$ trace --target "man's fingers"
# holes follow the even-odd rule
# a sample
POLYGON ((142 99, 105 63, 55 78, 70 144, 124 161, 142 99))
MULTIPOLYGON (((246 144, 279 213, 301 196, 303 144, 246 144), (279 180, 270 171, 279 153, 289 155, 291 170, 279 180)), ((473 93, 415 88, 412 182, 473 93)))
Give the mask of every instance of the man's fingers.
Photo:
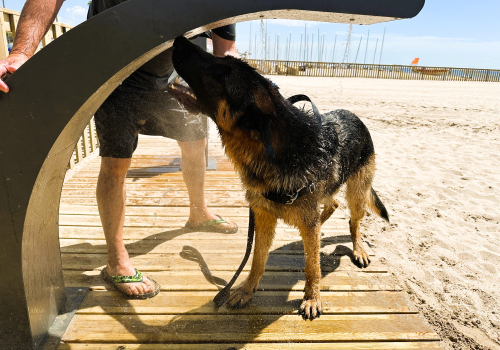
POLYGON ((13 73, 21 66, 19 65, 9 65, 11 66, 7 67, 8 72, 13 73))
POLYGON ((10 75, 10 72, 8 75, 8 70, 6 66, 2 65, 0 65, 0 91, 7 93, 9 90, 8 86, 7 86, 3 80, 4 79, 10 75))
POLYGON ((3 93, 7 93, 9 92, 9 88, 1 79, 0 81, 0 91, 5 92, 3 93))

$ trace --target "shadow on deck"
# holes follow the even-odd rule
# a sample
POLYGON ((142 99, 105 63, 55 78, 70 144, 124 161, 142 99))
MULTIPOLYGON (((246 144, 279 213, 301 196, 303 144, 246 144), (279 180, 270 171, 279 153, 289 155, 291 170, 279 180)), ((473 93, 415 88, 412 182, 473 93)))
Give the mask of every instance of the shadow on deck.
MULTIPOLYGON (((189 212, 188 195, 179 169, 176 143, 163 139, 142 137, 127 180, 127 213, 124 232, 127 248, 136 267, 151 276, 163 286, 160 295, 150 300, 127 300, 114 291, 107 291, 99 276, 100 269, 106 264, 106 247, 96 205, 95 192, 100 159, 95 159, 64 183, 60 212, 60 238, 66 286, 89 290, 65 334, 59 349, 153 350, 166 349, 440 349, 439 337, 417 313, 385 267, 372 254, 372 266, 361 271, 350 260, 352 253, 347 221, 343 216, 335 215, 322 227, 322 296, 325 314, 312 322, 303 320, 297 314, 304 285, 304 262, 302 245, 298 231, 280 223, 262 282, 250 306, 243 310, 217 309, 211 301, 220 287, 232 277, 245 251, 248 211, 239 180, 231 165, 219 152, 218 170, 206 173, 206 198, 213 211, 236 222, 240 228, 238 234, 230 235, 189 231, 183 228, 189 212), (187 250, 193 252, 191 259, 181 252, 187 250)), ((248 273, 249 263, 236 284, 241 283, 248 273)))

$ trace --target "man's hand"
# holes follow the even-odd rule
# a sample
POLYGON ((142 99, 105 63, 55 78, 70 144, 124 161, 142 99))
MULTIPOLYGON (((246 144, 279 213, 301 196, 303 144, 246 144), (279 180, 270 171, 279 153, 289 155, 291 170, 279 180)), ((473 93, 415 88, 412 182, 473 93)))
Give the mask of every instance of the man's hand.
POLYGON ((14 72, 34 54, 41 40, 52 24, 64 0, 27 0, 24 6, 20 16, 14 41, 14 45, 10 54, 6 59, 0 61, 0 91, 7 93, 9 89, 7 85, 2 79, 14 72))
POLYGON ((9 92, 9 88, 3 79, 8 77, 9 75, 13 73, 23 64, 28 60, 28 56, 22 53, 19 54, 13 53, 5 59, 0 62, 0 91, 5 92, 5 93, 9 92))

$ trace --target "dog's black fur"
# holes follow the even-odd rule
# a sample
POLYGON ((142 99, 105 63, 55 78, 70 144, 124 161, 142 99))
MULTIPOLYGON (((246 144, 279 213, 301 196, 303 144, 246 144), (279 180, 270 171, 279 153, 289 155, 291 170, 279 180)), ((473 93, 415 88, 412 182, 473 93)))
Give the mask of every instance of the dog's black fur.
MULTIPOLYGON (((303 238, 306 257, 306 284, 304 301, 299 312, 306 318, 313 318, 321 315, 321 303, 319 293, 319 229, 338 206, 333 198, 342 184, 347 183, 346 193, 351 214, 350 226, 355 262, 365 268, 370 262, 359 233, 359 222, 368 207, 388 221, 387 211, 371 186, 375 169, 373 144, 368 130, 359 118, 344 109, 323 114, 320 123, 309 113, 295 107, 281 95, 277 87, 241 60, 231 57, 217 58, 205 52, 181 36, 174 41, 173 61, 175 69, 193 90, 196 101, 190 101, 189 105, 199 105, 196 110, 208 115, 217 124, 226 153, 233 162, 246 190, 246 197, 255 212, 256 228, 256 245, 251 273, 243 287, 233 292, 228 302, 230 306, 243 306, 250 300, 262 275, 277 219, 282 218, 288 223, 298 227, 303 238), (294 193, 300 189, 314 183, 314 191, 299 198, 291 205, 273 202, 263 197, 267 192, 294 193), (325 205, 323 212, 319 210, 320 203, 325 205)), ((169 91, 181 100, 186 98, 182 91, 173 86, 169 91)), ((188 101, 195 98, 187 96, 188 101)))

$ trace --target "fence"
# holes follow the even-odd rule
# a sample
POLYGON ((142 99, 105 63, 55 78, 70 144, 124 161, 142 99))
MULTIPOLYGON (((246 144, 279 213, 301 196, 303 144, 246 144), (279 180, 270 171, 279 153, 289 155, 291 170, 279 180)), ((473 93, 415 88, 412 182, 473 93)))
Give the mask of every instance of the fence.
MULTIPOLYGON (((0 60, 1 60, 8 56, 12 44, 15 37, 18 22, 21 13, 3 8, 0 8, 0 60)), ((82 135, 76 145, 75 149, 68 165, 70 169, 74 168, 76 164, 80 162, 86 157, 95 152, 99 145, 96 134, 94 121, 92 119, 85 129, 82 135)), ((54 22, 45 35, 39 45, 36 52, 37 52, 48 44, 53 40, 67 32, 73 27, 69 25, 57 22, 54 22)))
MULTIPOLYGON (((16 34, 17 24, 21 13, 3 8, 0 8, 0 61, 6 57, 7 57, 16 34)), ((54 22, 40 43, 37 51, 49 44, 53 40, 65 33, 72 28, 72 26, 58 22, 54 22)))
POLYGON ((275 75, 286 75, 320 77, 351 77, 416 80, 462 81, 500 82, 500 70, 441 67, 407 66, 399 65, 357 64, 353 63, 335 63, 313 62, 264 60, 246 59, 248 63, 262 74, 275 75))

